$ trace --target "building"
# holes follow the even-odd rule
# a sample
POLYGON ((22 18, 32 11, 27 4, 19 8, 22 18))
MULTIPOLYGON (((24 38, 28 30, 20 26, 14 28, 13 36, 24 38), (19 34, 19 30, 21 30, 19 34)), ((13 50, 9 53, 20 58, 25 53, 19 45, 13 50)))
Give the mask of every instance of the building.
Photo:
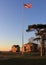
POLYGON ((12 52, 20 52, 20 46, 18 45, 13 45, 11 49, 12 52))
POLYGON ((23 50, 21 51, 26 52, 31 52, 38 51, 38 44, 27 42, 29 43, 24 44, 23 46, 23 50))

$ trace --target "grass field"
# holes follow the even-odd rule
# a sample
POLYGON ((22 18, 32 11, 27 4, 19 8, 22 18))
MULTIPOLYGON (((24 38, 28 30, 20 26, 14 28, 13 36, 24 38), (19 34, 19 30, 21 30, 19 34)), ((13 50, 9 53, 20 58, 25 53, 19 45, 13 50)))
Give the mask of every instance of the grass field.
POLYGON ((4 64, 2 65, 8 65, 6 64, 11 65, 46 65, 46 58, 44 57, 32 57, 30 58, 14 58, 6 60, 2 60, 0 61, 0 65, 4 64))
MULTIPOLYGON (((46 65, 46 55, 41 57, 38 53, 35 53, 23 54, 24 55, 18 54, 19 55, 15 54, 17 55, 13 54, 9 53, 11 54, 6 53, 8 54, 4 53, 6 54, 2 54, 3 57, 4 55, 4 58, 9 58, 7 59, 0 60, 0 65, 46 65)), ((1 55, 0 53, 0 58, 1 56, 1 55)))

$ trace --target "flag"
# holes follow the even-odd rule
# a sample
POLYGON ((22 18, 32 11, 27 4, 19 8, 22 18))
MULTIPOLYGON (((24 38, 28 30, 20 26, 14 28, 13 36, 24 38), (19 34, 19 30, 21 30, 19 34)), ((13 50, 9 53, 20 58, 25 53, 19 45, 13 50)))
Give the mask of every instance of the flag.
POLYGON ((24 7, 27 8, 31 8, 32 6, 32 4, 24 4, 24 7))

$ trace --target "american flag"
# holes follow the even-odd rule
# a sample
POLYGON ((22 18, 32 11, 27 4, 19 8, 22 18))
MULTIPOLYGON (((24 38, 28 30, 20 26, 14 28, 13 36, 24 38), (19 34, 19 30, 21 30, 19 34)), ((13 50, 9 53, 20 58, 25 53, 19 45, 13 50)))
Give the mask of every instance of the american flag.
POLYGON ((32 6, 33 5, 28 3, 23 5, 25 6, 23 7, 27 8, 31 8, 32 6))

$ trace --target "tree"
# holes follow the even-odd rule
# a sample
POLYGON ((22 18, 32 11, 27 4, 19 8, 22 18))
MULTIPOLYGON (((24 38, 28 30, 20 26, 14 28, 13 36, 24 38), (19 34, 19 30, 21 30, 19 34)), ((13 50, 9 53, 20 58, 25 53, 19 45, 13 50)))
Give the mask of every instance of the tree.
POLYGON ((40 39, 41 51, 41 56, 45 54, 44 44, 44 40, 46 40, 46 24, 36 24, 32 25, 29 25, 27 31, 26 29, 27 32, 36 30, 36 31, 35 35, 40 37, 37 39, 40 39))
POLYGON ((33 43, 34 39, 34 37, 30 37, 32 38, 29 38, 29 42, 32 43, 33 43))

